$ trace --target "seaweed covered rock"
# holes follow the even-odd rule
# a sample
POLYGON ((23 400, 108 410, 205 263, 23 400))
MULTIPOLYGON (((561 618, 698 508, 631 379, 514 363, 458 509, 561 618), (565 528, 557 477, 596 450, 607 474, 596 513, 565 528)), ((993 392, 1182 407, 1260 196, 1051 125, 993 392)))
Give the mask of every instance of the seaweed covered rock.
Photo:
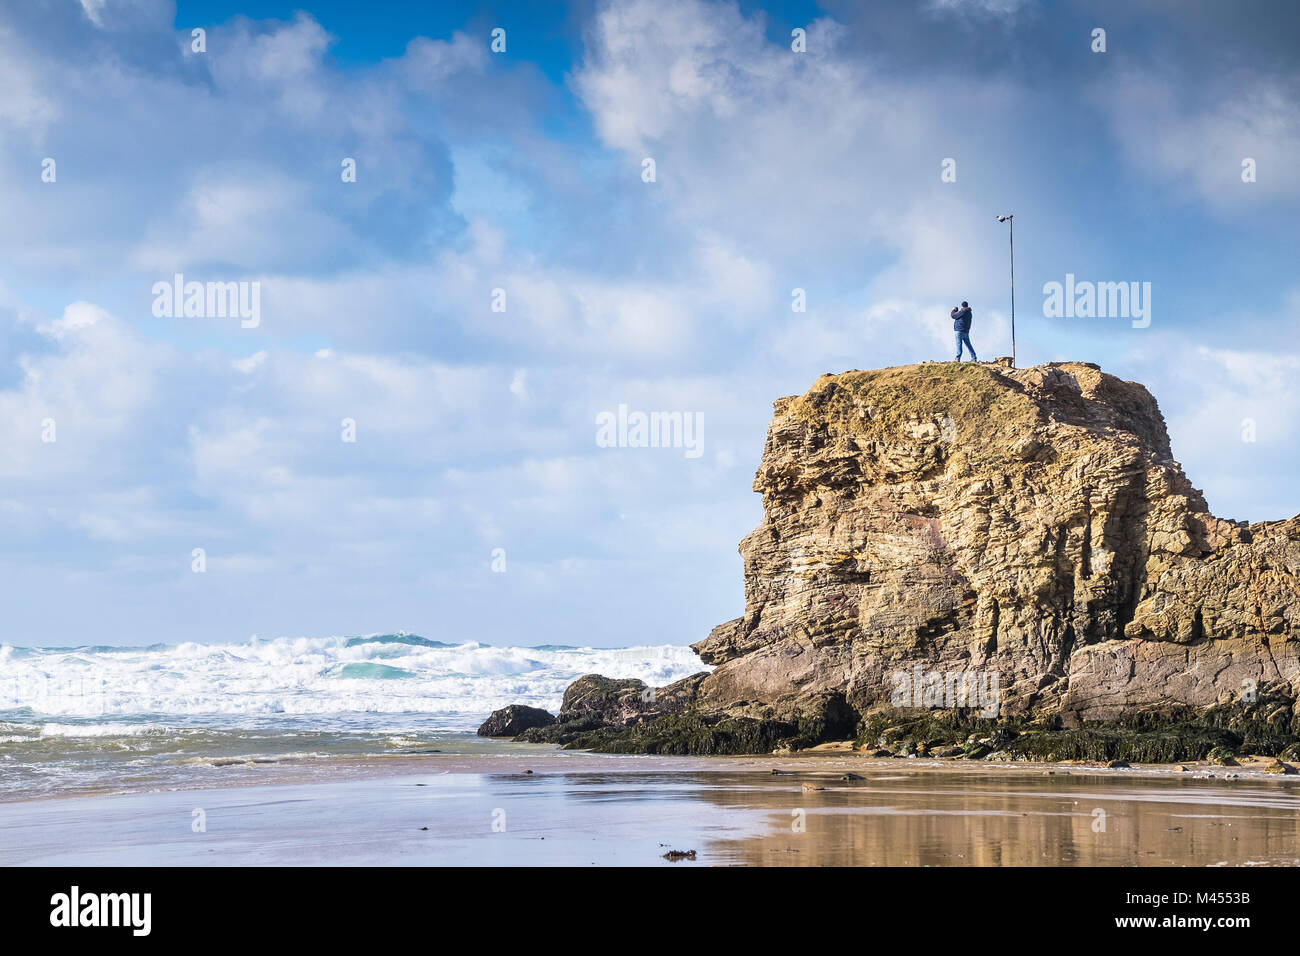
POLYGON ((612 753, 641 753, 675 755, 746 754, 796 750, 813 746, 827 740, 846 739, 852 735, 857 716, 844 702, 842 697, 831 696, 811 703, 808 710, 799 717, 785 719, 773 717, 733 716, 705 713, 692 705, 678 712, 655 715, 627 724, 607 724, 591 714, 577 715, 567 719, 563 713, 556 724, 531 731, 519 738, 524 741, 558 743, 566 749, 580 749, 612 753))
POLYGON ((593 715, 569 716, 562 714, 553 723, 528 729, 515 738, 517 742, 558 744, 566 747, 594 732, 609 726, 593 715))
POLYGON ((561 744, 565 747, 593 747, 591 733, 604 729, 627 729, 658 718, 679 714, 695 705, 699 686, 708 673, 700 672, 663 687, 651 687, 638 679, 612 679, 596 674, 583 675, 570 685, 563 696, 560 712, 554 723, 529 729, 516 738, 524 742, 561 744))
POLYGON ((597 674, 586 675, 573 682, 567 689, 562 700, 561 711, 562 718, 569 719, 581 716, 592 716, 607 724, 627 726, 653 716, 679 712, 695 701, 699 685, 706 676, 705 671, 662 687, 651 687, 638 679, 610 679, 597 674))

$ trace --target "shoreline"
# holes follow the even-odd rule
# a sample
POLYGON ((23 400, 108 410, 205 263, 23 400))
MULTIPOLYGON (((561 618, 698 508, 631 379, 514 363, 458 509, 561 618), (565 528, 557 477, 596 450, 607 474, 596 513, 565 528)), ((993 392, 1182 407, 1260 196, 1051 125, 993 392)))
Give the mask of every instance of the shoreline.
POLYGON ((183 781, 141 780, 138 785, 73 789, 29 795, 14 792, 0 795, 0 807, 84 798, 102 798, 240 788, 393 779, 430 774, 463 774, 586 773, 596 770, 612 773, 676 772, 772 774, 773 769, 800 777, 832 779, 847 772, 877 775, 895 772, 939 772, 991 778, 1025 774, 1043 776, 1096 776, 1120 779, 1168 777, 1229 782, 1269 780, 1300 786, 1300 775, 1264 772, 1275 758, 1242 756, 1238 766, 1221 766, 1209 761, 1134 764, 1115 768, 1101 762, 1075 761, 970 760, 954 758, 868 756, 853 750, 851 741, 824 744, 794 753, 745 755, 667 755, 611 753, 564 749, 555 745, 527 744, 502 753, 353 754, 278 758, 223 758, 188 771, 197 775, 183 781))

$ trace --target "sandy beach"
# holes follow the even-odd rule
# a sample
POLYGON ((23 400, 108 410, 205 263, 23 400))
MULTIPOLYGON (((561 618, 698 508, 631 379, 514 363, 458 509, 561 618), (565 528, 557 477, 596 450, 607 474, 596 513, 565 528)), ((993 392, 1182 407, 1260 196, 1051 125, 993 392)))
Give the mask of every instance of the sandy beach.
POLYGON ((0 865, 157 865, 200 866, 387 864, 391 865, 987 865, 1294 865, 1300 862, 1300 777, 1267 775, 1255 767, 1168 766, 1109 769, 1074 765, 984 764, 863 757, 834 751, 786 757, 688 758, 598 755, 525 748, 517 752, 231 765, 213 768, 210 785, 29 800, 0 804, 0 865), (674 851, 695 851, 695 859, 665 860, 674 851))

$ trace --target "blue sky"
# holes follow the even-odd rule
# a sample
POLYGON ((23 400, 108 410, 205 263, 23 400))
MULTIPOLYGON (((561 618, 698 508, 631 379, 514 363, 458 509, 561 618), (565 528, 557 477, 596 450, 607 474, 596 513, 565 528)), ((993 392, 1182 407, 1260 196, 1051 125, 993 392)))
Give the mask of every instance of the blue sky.
POLYGON ((994 214, 1016 212, 1017 338, 1021 363, 1081 359, 1150 386, 1165 411, 1177 456, 1218 515, 1264 521, 1300 512, 1294 477, 1300 433, 1300 282, 1295 271, 1300 192, 1300 14, 1292 2, 1083 3, 1010 0, 773 4, 662 0, 545 4, 192 2, 52 0, 0 9, 0 426, 0 544, 8 644, 144 643, 409 630, 442 640, 609 645, 693 642, 743 609, 738 541, 762 516, 750 486, 774 398, 804 391, 820 373, 950 357, 949 306, 970 299, 981 358, 1009 353, 1006 234, 994 214), (1045 317, 1042 287, 1069 274, 1088 280, 1151 282, 1152 323, 1045 317), (260 322, 154 316, 152 287, 180 272, 189 280, 260 284, 260 322), (702 415, 704 450, 598 447, 596 415, 620 406, 702 415), (791 312, 791 289, 806 290, 807 312, 791 312), (790 50, 794 27, 807 30, 807 52, 790 50), (494 28, 506 29, 506 52, 489 50, 494 28), (341 181, 343 159, 356 160, 357 182, 341 181), (341 442, 342 419, 356 421, 356 442, 341 442), (206 51, 191 50, 193 28, 206 29, 206 51), (192 549, 205 549, 206 571, 192 572, 192 549), (492 289, 506 290, 506 311, 492 311, 492 289), (1106 29, 1106 52, 1090 49, 1096 27, 1106 29))

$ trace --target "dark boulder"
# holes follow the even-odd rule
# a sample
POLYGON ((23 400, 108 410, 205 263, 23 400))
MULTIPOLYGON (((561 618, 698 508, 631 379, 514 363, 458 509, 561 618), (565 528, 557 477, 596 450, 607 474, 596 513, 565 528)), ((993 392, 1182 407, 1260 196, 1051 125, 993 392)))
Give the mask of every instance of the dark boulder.
POLYGON ((556 718, 546 710, 522 705, 514 704, 493 712, 477 731, 478 735, 489 737, 514 737, 532 728, 548 726, 555 723, 556 718))

